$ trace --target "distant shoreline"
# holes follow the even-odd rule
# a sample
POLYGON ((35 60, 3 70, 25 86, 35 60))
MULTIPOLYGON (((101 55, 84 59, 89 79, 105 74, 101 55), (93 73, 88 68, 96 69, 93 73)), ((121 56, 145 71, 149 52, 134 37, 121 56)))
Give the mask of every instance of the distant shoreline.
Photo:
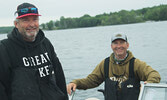
MULTIPOLYGON (((144 23, 148 23, 161 22, 165 22, 163 21, 145 21, 147 22, 134 23, 129 23, 132 24, 137 24, 144 23)), ((2 33, 0 31, 0 34, 7 34, 11 32, 12 30, 14 27, 14 26, 9 26, 10 29, 11 27, 13 28, 10 30, 10 32, 7 32, 5 33, 6 32, 2 33)), ((118 26, 116 25, 106 25, 104 26, 92 26, 95 27, 99 27, 112 26, 118 26)), ((44 31, 55 31, 53 30, 47 30, 41 29, 44 31)), ((129 25, 127 24, 117 24, 120 25, 129 25)), ((81 27, 84 28, 93 28, 91 27, 81 27)), ((58 29, 61 30, 69 30, 67 29, 58 29)), ((79 29, 77 28, 70 28, 73 29, 79 29)), ((0 27, 0 29, 3 28, 5 27, 0 27)), ((8 28, 9 27, 6 27, 4 28, 8 28)), ((165 21, 166 21, 166 20, 165 19, 165 21)))
MULTIPOLYGON (((167 5, 158 5, 160 6, 149 7, 141 9, 128 11, 124 10, 122 10, 118 12, 113 12, 101 14, 95 16, 91 16, 87 14, 84 15, 78 18, 66 18, 62 16, 60 19, 55 21, 51 20, 50 21, 46 23, 42 23, 40 26, 40 29, 47 30, 54 30, 71 29, 79 28, 92 27, 104 26, 117 25, 131 24, 138 23, 146 23, 162 21, 166 21, 167 19, 167 5)), ((0 27, 0 33, 7 33, 11 32, 11 30, 15 27, 13 26, 6 26, 4 27, 0 27)))

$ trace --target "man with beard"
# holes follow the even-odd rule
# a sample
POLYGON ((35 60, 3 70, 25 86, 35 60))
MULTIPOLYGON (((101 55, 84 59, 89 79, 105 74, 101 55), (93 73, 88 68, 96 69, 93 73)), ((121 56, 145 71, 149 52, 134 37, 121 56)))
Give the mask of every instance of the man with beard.
POLYGON ((71 94, 71 90, 75 91, 77 87, 77 89, 88 89, 93 88, 99 86, 104 80, 105 82, 105 88, 104 92, 105 100, 138 100, 138 96, 140 91, 140 81, 144 81, 144 83, 159 83, 161 78, 160 77, 159 73, 144 62, 134 57, 131 51, 127 50, 129 48, 129 44, 127 40, 127 36, 123 34, 115 34, 111 39, 111 47, 113 51, 113 53, 108 57, 100 62, 96 67, 91 74, 89 74, 86 78, 74 80, 67 85, 67 91, 70 95, 71 94))
POLYGON ((15 19, 14 23, 15 27, 14 28, 10 34, 8 34, 8 38, 1 41, 0 46, 0 96, 1 100, 68 100, 68 97, 66 89, 66 84, 63 70, 58 58, 55 53, 53 45, 50 42, 45 36, 43 32, 39 27, 39 18, 40 14, 38 12, 38 8, 32 4, 28 3, 22 3, 17 7, 17 11, 14 13, 19 15, 15 19))

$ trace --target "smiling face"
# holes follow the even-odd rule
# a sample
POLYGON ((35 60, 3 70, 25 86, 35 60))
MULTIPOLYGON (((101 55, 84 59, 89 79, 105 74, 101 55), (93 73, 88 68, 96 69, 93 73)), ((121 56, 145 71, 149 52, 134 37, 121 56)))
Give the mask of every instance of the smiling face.
POLYGON ((114 54, 117 59, 124 59, 126 55, 127 50, 129 47, 129 43, 121 39, 116 39, 118 40, 113 41, 111 45, 112 51, 113 49, 114 54))
POLYGON ((35 41, 35 39, 39 31, 39 18, 40 17, 36 16, 30 15, 32 16, 28 16, 18 19, 19 20, 14 22, 15 26, 23 37, 24 40, 27 41, 31 42, 35 41))

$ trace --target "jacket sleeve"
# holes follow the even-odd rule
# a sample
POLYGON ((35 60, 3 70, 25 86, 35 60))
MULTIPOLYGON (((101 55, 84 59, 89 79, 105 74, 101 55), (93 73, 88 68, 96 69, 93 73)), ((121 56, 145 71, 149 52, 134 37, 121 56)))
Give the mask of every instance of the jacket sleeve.
POLYGON ((85 78, 73 80, 72 83, 78 84, 77 85, 77 89, 85 89, 83 90, 93 88, 99 86, 104 80, 105 79, 104 74, 104 60, 99 64, 98 64, 94 70, 93 70, 91 74, 90 74, 85 78))
POLYGON ((146 62, 141 61, 138 59, 136 59, 135 62, 136 65, 134 66, 137 66, 136 73, 140 80, 141 81, 147 81, 149 83, 159 83, 161 79, 160 74, 150 66, 145 63, 146 62))
POLYGON ((59 88, 66 96, 66 100, 68 100, 68 97, 67 93, 66 84, 64 73, 62 67, 62 66, 54 50, 54 48, 51 43, 51 49, 52 57, 52 61, 54 68, 56 80, 56 83, 59 88))
POLYGON ((55 76, 56 74, 56 83, 58 86, 63 92, 67 97, 68 98, 66 86, 66 83, 64 73, 62 68, 61 63, 60 63, 58 58, 56 58, 56 64, 57 62, 56 70, 55 74, 56 72, 55 76))
POLYGON ((8 100, 7 95, 5 91, 5 88, 3 84, 2 83, 1 81, 0 83, 0 98, 3 100, 8 100))
POLYGON ((9 79, 10 74, 9 67, 9 59, 7 55, 7 53, 3 44, 1 42, 0 44, 0 98, 3 100, 8 100, 7 92, 9 89, 8 90, 9 86, 9 82, 10 84, 9 79))

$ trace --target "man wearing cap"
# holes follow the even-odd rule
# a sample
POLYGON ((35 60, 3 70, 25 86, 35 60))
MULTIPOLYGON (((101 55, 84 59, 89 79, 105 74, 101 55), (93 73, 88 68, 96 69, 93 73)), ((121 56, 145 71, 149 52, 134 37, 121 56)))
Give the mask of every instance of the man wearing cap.
POLYGON ((99 86, 104 80, 105 84, 105 88, 104 92, 105 100, 138 100, 138 96, 140 91, 140 81, 144 81, 144 83, 159 83, 161 78, 160 77, 159 73, 144 62, 134 57, 132 53, 128 50, 127 50, 129 46, 126 35, 120 34, 115 34, 111 39, 111 47, 113 51, 113 53, 108 57, 100 62, 96 67, 91 74, 89 74, 86 78, 74 80, 67 85, 67 91, 70 95, 71 94, 71 90, 75 91, 77 87, 77 89, 88 89, 93 88, 99 86))
POLYGON ((1 41, 0 44, 0 100, 68 100, 68 97, 66 89, 66 84, 63 70, 58 58, 55 53, 53 45, 50 42, 45 36, 43 32, 39 27, 39 18, 40 14, 38 12, 38 8, 32 4, 28 3, 23 3, 18 6, 15 14, 18 14, 14 23, 15 26, 11 33, 7 35, 8 38, 1 41))

